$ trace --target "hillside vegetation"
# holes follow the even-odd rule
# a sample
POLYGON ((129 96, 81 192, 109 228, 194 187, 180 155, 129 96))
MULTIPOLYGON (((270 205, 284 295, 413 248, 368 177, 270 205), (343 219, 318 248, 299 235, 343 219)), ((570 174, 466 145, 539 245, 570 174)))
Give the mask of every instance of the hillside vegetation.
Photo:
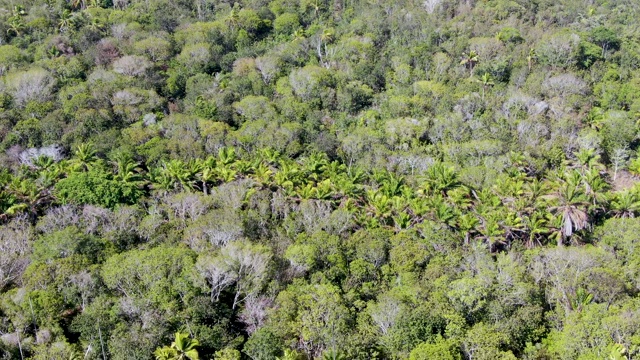
POLYGON ((640 3, 636 0, 272 0, 0 0, 0 359, 229 360, 375 359, 446 360, 619 360, 640 358, 640 153, 640 3))

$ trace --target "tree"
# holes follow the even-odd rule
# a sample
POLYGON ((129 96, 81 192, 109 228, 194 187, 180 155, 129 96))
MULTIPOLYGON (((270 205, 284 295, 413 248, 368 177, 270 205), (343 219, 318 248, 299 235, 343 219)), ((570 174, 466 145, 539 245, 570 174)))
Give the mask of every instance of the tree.
POLYGON ((121 74, 135 77, 139 77, 145 74, 152 64, 146 59, 144 57, 132 55, 128 55, 116 60, 113 64, 113 68, 115 72, 121 74))
POLYGON ((133 301, 137 299, 147 299, 143 302, 156 309, 174 305, 181 302, 179 294, 184 294, 183 280, 192 269, 194 261, 191 250, 180 247, 172 247, 164 245, 146 250, 131 250, 111 257, 102 265, 101 276, 107 288, 133 301))
POLYGON ((30 262, 28 255, 31 251, 31 243, 33 236, 33 229, 27 224, 26 219, 16 219, 9 224, 0 228, 0 292, 10 285, 15 281, 20 278, 30 262))
POLYGON ((435 343, 424 343, 419 345, 410 352, 409 360, 453 360, 460 359, 460 355, 452 350, 452 344, 448 341, 442 338, 438 338, 435 343))
POLYGON ((45 70, 37 68, 33 68, 27 71, 17 72, 9 75, 6 80, 8 87, 12 92, 13 100, 18 107, 23 107, 30 101, 44 102, 48 100, 51 94, 55 82, 52 76, 45 70))
POLYGON ((554 68, 566 68, 576 63, 576 56, 578 47, 580 43, 580 37, 576 34, 564 31, 560 31, 546 36, 541 40, 535 51, 540 61, 554 68))
POLYGON ((245 241, 236 241, 229 243, 222 248, 218 254, 211 255, 203 254, 198 259, 196 268, 202 278, 206 283, 205 287, 209 290, 212 300, 218 300, 222 291, 231 286, 235 286, 235 294, 233 298, 232 309, 248 297, 257 295, 267 279, 271 258, 268 248, 258 245, 254 245, 245 241))
POLYGON ((616 33, 612 30, 608 28, 603 26, 599 26, 592 30, 590 35, 592 42, 600 46, 602 50, 602 58, 607 59, 607 50, 617 50, 619 47, 621 42, 616 33))
POLYGON ((573 311, 576 300, 579 298, 579 290, 581 287, 583 279, 587 279, 589 272, 599 267, 601 264, 612 261, 611 257, 602 250, 593 247, 579 248, 550 248, 543 250, 534 261, 535 270, 533 274, 537 282, 543 282, 547 284, 545 292, 549 301, 553 301, 564 307, 565 311, 573 311))

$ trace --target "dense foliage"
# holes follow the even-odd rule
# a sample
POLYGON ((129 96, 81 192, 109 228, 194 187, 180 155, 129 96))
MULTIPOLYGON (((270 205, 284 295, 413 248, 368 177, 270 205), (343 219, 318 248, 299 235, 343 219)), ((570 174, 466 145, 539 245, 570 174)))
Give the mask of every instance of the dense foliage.
POLYGON ((547 359, 631 359, 640 357, 640 215, 639 154, 640 78, 640 5, 637 1, 523 0, 375 0, 249 0, 232 3, 215 0, 0 0, 0 358, 5 359, 547 359))

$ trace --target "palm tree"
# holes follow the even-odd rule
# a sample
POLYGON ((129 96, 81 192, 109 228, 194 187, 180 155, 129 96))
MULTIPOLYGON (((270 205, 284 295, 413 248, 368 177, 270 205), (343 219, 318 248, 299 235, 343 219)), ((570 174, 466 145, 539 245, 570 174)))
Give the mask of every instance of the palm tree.
POLYGON ((596 168, 591 168, 583 174, 581 178, 585 189, 585 194, 592 203, 593 207, 599 209, 597 210, 602 210, 602 204, 606 201, 606 197, 604 192, 610 185, 605 181, 601 175, 600 171, 596 168))
POLYGON ((489 73, 484 73, 480 79, 475 81, 482 85, 482 97, 483 101, 485 97, 485 92, 488 87, 491 87, 495 85, 491 76, 489 73))
POLYGON ((319 0, 316 0, 315 3, 310 5, 313 9, 314 11, 314 15, 317 21, 318 17, 320 8, 320 5, 319 0))
POLYGON ((316 181, 320 181, 321 177, 323 174, 325 169, 328 164, 328 160, 325 154, 319 153, 313 153, 308 157, 304 163, 304 170, 309 173, 309 177, 316 181))
POLYGON ((14 195, 21 205, 15 208, 17 210, 27 210, 31 216, 35 219, 39 210, 46 204, 51 201, 51 197, 49 194, 48 190, 41 188, 31 179, 26 179, 14 178, 12 182, 9 185, 9 192, 14 195))
POLYGON ((193 186, 194 175, 188 165, 182 161, 173 159, 163 165, 163 170, 164 174, 170 179, 173 187, 174 187, 178 184, 185 190, 191 190, 193 186))
POLYGON ((156 360, 199 360, 199 356, 198 352, 195 348, 200 345, 198 339, 191 339, 189 335, 190 334, 178 332, 175 335, 175 339, 170 346, 167 346, 157 349, 154 353, 156 360))
POLYGON ((50 157, 45 155, 41 155, 32 161, 32 165, 37 169, 40 171, 47 170, 48 170, 53 166, 55 162, 53 158, 50 157))
POLYGON ((533 248, 535 244, 542 245, 540 238, 542 235, 549 232, 549 230, 546 226, 547 222, 545 218, 540 212, 535 212, 529 216, 525 216, 522 218, 522 222, 524 229, 528 234, 526 244, 527 248, 533 248))
POLYGON ((223 166, 216 168, 217 176, 217 178, 221 181, 225 183, 231 182, 231 181, 235 180, 237 175, 237 171, 228 168, 223 166))
POLYGON ((13 7, 12 14, 14 16, 26 16, 27 14, 27 13, 23 6, 19 5, 17 5, 13 7))
POLYGON ((66 9, 61 13, 58 23, 58 25, 59 31, 64 32, 72 28, 74 24, 75 19, 73 13, 66 9))
POLYGON ((326 179, 322 181, 321 181, 316 184, 315 193, 317 199, 324 200, 329 199, 334 195, 333 186, 330 179, 326 179))
POLYGON ((12 216, 26 209, 27 209, 27 205, 23 203, 17 201, 16 197, 8 192, 0 190, 0 220, 6 220, 10 216, 12 216))
POLYGON ((268 187, 271 183, 271 177, 273 173, 273 172, 270 167, 263 162, 261 162, 256 167, 253 174, 253 178, 263 185, 268 187))
POLYGON ((98 33, 102 34, 105 26, 98 17, 92 16, 87 13, 87 17, 88 15, 90 19, 89 25, 88 23, 87 28, 97 33, 98 33))
POLYGON ((464 233, 464 241, 465 245, 468 245, 471 238, 472 234, 476 229, 480 222, 476 216, 471 213, 464 213, 458 217, 456 226, 458 230, 464 233))
POLYGON ((86 0, 72 0, 71 6, 76 9, 80 9, 83 10, 87 8, 87 5, 86 0))
POLYGON ((7 35, 20 36, 22 32, 26 27, 26 25, 23 20, 21 16, 13 16, 8 19, 7 24, 8 24, 8 28, 6 31, 7 35))
POLYGON ((325 67, 327 67, 327 63, 323 61, 324 57, 328 54, 327 47, 327 45, 333 41, 334 39, 334 32, 329 29, 324 29, 322 35, 321 33, 320 38, 317 47, 317 51, 320 62, 324 64, 325 67), (322 52, 322 47, 324 47, 324 55, 322 52))
POLYGON ((260 158, 266 162, 267 162, 267 164, 273 165, 277 164, 280 158, 281 158, 281 154, 278 151, 271 148, 264 148, 260 150, 259 149, 259 154, 260 158))
POLYGON ((535 51, 535 49, 531 48, 527 57, 528 66, 528 70, 531 71, 533 64, 537 59, 537 55, 535 51))
POLYGON ((330 350, 323 352, 322 356, 322 360, 346 360, 347 358, 344 354, 334 349, 335 350, 330 350))
POLYGON ((636 214, 640 213, 640 200, 635 192, 629 191, 622 191, 624 192, 615 193, 611 202, 611 213, 613 213, 615 217, 626 218, 634 218, 636 214))
POLYGON ((473 50, 471 50, 467 53, 463 54, 460 64, 465 66, 469 69, 470 75, 471 77, 473 74, 473 70, 475 66, 479 61, 479 57, 477 53, 473 50))
POLYGON ((343 198, 352 199, 357 197, 362 194, 362 186, 354 182, 350 177, 345 174, 338 174, 340 175, 330 176, 330 178, 333 183, 337 193, 343 198))
POLYGON ((334 32, 329 29, 324 29, 322 34, 321 37, 321 41, 326 44, 332 42, 334 38, 334 32))
POLYGON ((214 168, 207 166, 203 166, 199 172, 198 171, 197 176, 201 183, 201 188, 204 194, 208 196, 208 183, 209 183, 215 179, 216 179, 216 173, 215 168, 214 168))
POLYGON ((386 219, 391 216, 392 210, 392 204, 391 199, 379 191, 369 190, 366 193, 366 194, 369 205, 370 214, 378 218, 386 219))
POLYGON ((571 237, 575 231, 581 230, 589 226, 589 215, 587 209, 590 204, 586 195, 582 190, 580 185, 574 177, 569 176, 564 180, 557 181, 555 191, 545 197, 551 202, 549 209, 556 215, 561 217, 561 236, 557 244, 562 247, 564 239, 571 237))
POLYGON ((442 163, 437 163, 429 167, 425 175, 425 180, 420 190, 424 195, 439 193, 446 195, 448 191, 457 187, 460 185, 457 175, 453 167, 446 166, 442 163))
POLYGON ((236 153, 234 148, 225 147, 221 147, 218 152, 218 156, 219 160, 222 165, 229 165, 233 163, 236 159, 236 153))
POLYGON ((129 155, 125 154, 118 154, 113 156, 112 164, 114 165, 116 174, 114 176, 114 180, 121 181, 127 183, 132 183, 138 182, 142 180, 140 173, 141 169, 139 167, 140 164, 134 161, 129 155))
POLYGON ((286 351, 285 349, 283 356, 277 357, 276 356, 276 360, 298 360, 302 359, 302 356, 296 351, 287 349, 286 351))
POLYGON ((395 195, 400 195, 404 187, 404 177, 395 175, 389 171, 384 178, 379 181, 380 185, 380 190, 386 195, 390 197, 397 196, 395 195))
POLYGON ((305 33, 303 29, 296 29, 292 35, 293 41, 301 40, 305 38, 305 33))
POLYGON ((577 311, 580 312, 587 305, 591 303, 593 299, 593 295, 590 293, 581 288, 580 288, 576 291, 576 295, 574 299, 572 299, 571 303, 572 309, 577 311))
POLYGON ((489 245, 492 252, 495 251, 498 245, 506 243, 505 235, 503 230, 500 224, 501 217, 495 213, 491 213, 484 216, 480 216, 480 223, 477 229, 480 234, 480 238, 484 239, 489 245))
POLYGON ((228 24, 231 29, 235 29, 238 26, 239 20, 238 12, 236 11, 235 7, 234 7, 229 14, 225 21, 228 24))
POLYGON ((174 186, 174 182, 172 178, 168 175, 164 167, 154 167, 149 170, 148 176, 150 182, 153 189, 161 191, 165 193, 171 190, 174 186))
POLYGON ((98 161, 97 153, 92 143, 84 143, 79 145, 78 145, 74 151, 74 158, 70 160, 70 163, 72 170, 89 171, 98 161))
POLYGON ((588 149, 582 149, 574 154, 578 163, 578 166, 582 174, 589 170, 593 168, 600 170, 604 170, 604 166, 600 162, 600 156, 595 149, 590 148, 588 149))

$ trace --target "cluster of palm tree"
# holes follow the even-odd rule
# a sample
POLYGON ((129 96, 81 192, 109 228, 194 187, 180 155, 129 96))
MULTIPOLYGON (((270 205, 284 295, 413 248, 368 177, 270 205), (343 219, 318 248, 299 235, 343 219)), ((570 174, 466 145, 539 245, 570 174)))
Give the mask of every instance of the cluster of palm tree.
POLYGON ((462 183, 453 167, 440 163, 433 164, 422 176, 408 179, 394 172, 385 170, 368 173, 329 159, 325 154, 315 153, 297 160, 288 159, 272 149, 263 149, 249 159, 240 158, 233 148, 221 148, 216 156, 187 161, 171 160, 149 168, 122 154, 115 155, 109 160, 101 159, 89 143, 77 147, 70 159, 57 162, 42 156, 12 174, 5 170, 0 175, 0 208, 3 220, 22 211, 35 216, 57 201, 53 189, 56 182, 72 173, 102 169, 113 180, 137 187, 147 194, 182 191, 209 194, 212 188, 239 179, 250 179, 255 187, 283 193, 293 201, 321 200, 350 212, 358 225, 364 227, 387 227, 400 231, 411 228, 418 229, 426 222, 438 224, 458 234, 465 243, 474 239, 487 242, 494 250, 519 242, 529 247, 555 241, 559 245, 581 241, 595 222, 608 217, 635 217, 640 211, 640 198, 637 189, 610 192, 605 169, 593 151, 581 151, 575 155, 575 160, 541 176, 535 176, 514 157, 513 166, 497 178, 491 188, 475 189, 462 183))

